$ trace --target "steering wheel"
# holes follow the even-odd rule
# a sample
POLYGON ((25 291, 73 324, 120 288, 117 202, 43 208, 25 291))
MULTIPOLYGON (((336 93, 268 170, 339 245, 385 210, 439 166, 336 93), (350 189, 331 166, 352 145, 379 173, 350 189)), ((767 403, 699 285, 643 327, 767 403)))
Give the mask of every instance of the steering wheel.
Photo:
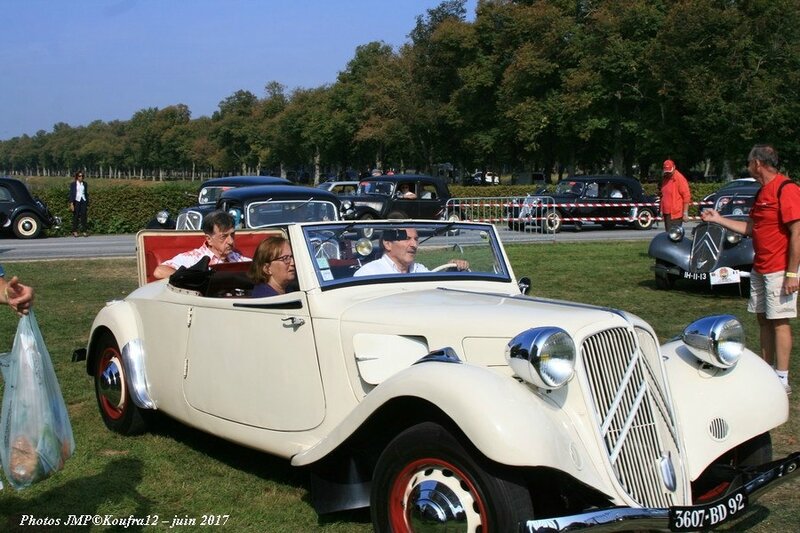
MULTIPOLYGON (((430 270, 430 272, 438 272, 448 270, 458 270, 457 265, 454 263, 446 263, 441 265, 440 265, 430 270)), ((469 271, 469 269, 466 270, 469 271)))

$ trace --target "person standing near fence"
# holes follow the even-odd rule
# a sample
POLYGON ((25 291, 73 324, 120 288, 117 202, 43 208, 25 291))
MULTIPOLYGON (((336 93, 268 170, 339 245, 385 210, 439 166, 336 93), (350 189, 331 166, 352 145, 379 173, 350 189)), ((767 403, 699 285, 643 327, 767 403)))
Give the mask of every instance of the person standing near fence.
POLYGON ((761 185, 747 220, 736 220, 722 216, 712 208, 704 210, 701 215, 704 221, 713 222, 738 233, 753 236, 754 261, 750 279, 750 298, 748 304, 748 311, 756 314, 759 326, 761 357, 773 366, 787 393, 792 393, 788 378, 792 339, 790 319, 797 317, 797 295, 800 284, 798 274, 800 267, 800 187, 778 171, 779 161, 777 152, 771 145, 755 145, 748 156, 748 171, 761 185))
POLYGON ((82 171, 76 171, 73 182, 70 184, 69 199, 69 207, 73 214, 72 227, 72 233, 74 237, 78 237, 79 229, 85 238, 87 235, 87 216, 89 196, 88 191, 88 186, 84 179, 84 175, 82 171))
POLYGON ((681 172, 676 169, 675 163, 671 160, 666 160, 663 164, 663 177, 661 187, 661 210, 666 232, 669 231, 675 226, 682 227, 683 222, 688 220, 688 209, 691 202, 691 195, 688 183, 686 179, 681 172))

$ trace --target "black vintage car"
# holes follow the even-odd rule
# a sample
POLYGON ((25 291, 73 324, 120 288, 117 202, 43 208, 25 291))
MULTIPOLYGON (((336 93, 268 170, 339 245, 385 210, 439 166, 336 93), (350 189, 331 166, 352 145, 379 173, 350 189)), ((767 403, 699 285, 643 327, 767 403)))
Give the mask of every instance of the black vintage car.
POLYGON ((342 202, 342 218, 363 220, 372 219, 441 219, 445 212, 445 207, 451 196, 446 182, 443 178, 424 175, 409 175, 376 176, 362 179, 356 194, 338 196, 342 202))
MULTIPOLYGON (((653 267, 657 289, 671 290, 680 279, 696 284, 713 287, 723 285, 738 284, 741 289, 749 290, 749 279, 754 257, 754 252, 751 238, 729 230, 717 224, 702 222, 692 229, 690 235, 686 235, 682 228, 658 234, 651 242, 647 253, 656 261, 653 267)), ((724 215, 732 218, 746 219, 758 190, 758 186, 746 188, 742 187, 717 196, 714 208, 724 215)))
POLYGON ((235 188, 266 185, 291 185, 290 181, 279 177, 267 176, 230 176, 219 178, 214 178, 203 182, 198 192, 196 205, 181 209, 175 217, 168 210, 160 210, 147 226, 148 229, 169 229, 198 230, 204 215, 215 209, 215 205, 223 192, 235 188))
POLYGON ((52 215, 46 205, 38 198, 32 195, 24 183, 14 178, 8 177, 0 177, 0 222, 4 230, 11 230, 17 238, 30 239, 38 237, 43 230, 53 227, 58 228, 61 224, 60 218, 52 215))
POLYGON ((225 191, 218 199, 215 207, 226 211, 234 217, 237 228, 261 228, 266 226, 296 222, 319 221, 332 221, 340 219, 339 211, 340 205, 339 197, 331 192, 316 188, 292 185, 266 185, 262 186, 242 187, 225 191))
POLYGON ((658 211, 657 199, 644 193, 641 184, 636 180, 630 177, 598 175, 600 176, 576 176, 559 181, 554 192, 550 194, 529 195, 525 198, 518 198, 510 202, 507 214, 509 229, 520 230, 529 225, 544 226, 545 231, 554 233, 559 232, 565 224, 570 224, 578 231, 587 223, 598 223, 609 229, 619 224, 628 225, 644 230, 649 229, 654 225, 658 211))

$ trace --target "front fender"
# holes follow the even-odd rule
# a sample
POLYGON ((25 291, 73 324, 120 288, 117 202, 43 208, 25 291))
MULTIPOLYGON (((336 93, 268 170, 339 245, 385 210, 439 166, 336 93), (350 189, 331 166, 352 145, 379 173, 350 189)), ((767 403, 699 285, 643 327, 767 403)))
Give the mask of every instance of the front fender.
POLYGON ((677 243, 670 240, 667 232, 661 232, 651 240, 648 251, 648 255, 653 258, 677 266, 685 271, 690 271, 689 262, 691 255, 692 240, 689 238, 684 238, 677 243))
POLYGON ((292 464, 297 467, 314 463, 332 452, 369 419, 371 415, 394 399, 406 397, 420 398, 438 407, 454 422, 476 448, 488 458, 502 464, 514 466, 545 466, 560 470, 587 484, 598 488, 607 487, 605 479, 594 468, 590 454, 574 429, 572 423, 558 406, 532 391, 526 384, 483 367, 463 363, 425 362, 413 365, 384 381, 369 393, 363 400, 328 436, 313 447, 293 457, 292 464))
POLYGON ((96 351, 98 341, 105 332, 111 333, 116 341, 121 353, 123 366, 129 383, 131 398, 138 407, 146 409, 155 409, 156 405, 150 394, 147 379, 144 351, 139 332, 141 328, 137 312, 129 302, 116 300, 107 303, 105 307, 100 311, 93 322, 87 348, 86 370, 88 374, 94 376, 98 357, 96 351))
POLYGON ((735 366, 725 370, 701 363, 679 339, 661 346, 669 381, 678 424, 683 435, 686 464, 689 470, 690 479, 695 480, 713 460, 738 445, 760 434, 771 430, 788 420, 788 399, 783 387, 772 368, 750 350, 746 350, 735 366))

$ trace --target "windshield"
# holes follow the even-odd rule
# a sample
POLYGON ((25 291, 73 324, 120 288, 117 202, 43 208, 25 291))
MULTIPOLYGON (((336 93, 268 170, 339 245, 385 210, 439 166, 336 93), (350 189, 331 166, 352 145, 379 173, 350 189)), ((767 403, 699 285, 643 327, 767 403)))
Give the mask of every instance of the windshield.
POLYGON ((358 194, 378 194, 390 196, 393 194, 395 184, 393 182, 383 181, 376 181, 366 180, 359 183, 358 194))
POLYGON ((573 194, 578 195, 582 194, 585 184, 585 183, 577 181, 563 180, 557 184, 555 195, 560 195, 573 194))
POLYGON ((315 269, 320 285, 324 288, 349 284, 392 281, 424 281, 444 276, 454 279, 479 279, 508 282, 511 277, 492 226, 459 224, 441 222, 423 223, 406 222, 400 223, 354 223, 344 225, 316 225, 304 227, 304 232, 308 247, 315 260, 315 269))
POLYGON ((755 197, 754 195, 741 195, 733 194, 731 195, 722 196, 717 199, 715 208, 720 214, 725 216, 748 215, 753 205, 755 197))
POLYGON ((333 221, 338 220, 337 209, 335 205, 326 201, 305 200, 277 201, 269 200, 248 204, 245 223, 247 228, 257 228, 275 224, 284 224, 296 222, 321 221, 333 221))
POLYGON ((210 187, 203 187, 200 191, 198 197, 198 202, 200 205, 207 204, 215 204, 224 191, 225 191, 234 187, 224 187, 218 186, 214 187, 208 186, 210 187))

